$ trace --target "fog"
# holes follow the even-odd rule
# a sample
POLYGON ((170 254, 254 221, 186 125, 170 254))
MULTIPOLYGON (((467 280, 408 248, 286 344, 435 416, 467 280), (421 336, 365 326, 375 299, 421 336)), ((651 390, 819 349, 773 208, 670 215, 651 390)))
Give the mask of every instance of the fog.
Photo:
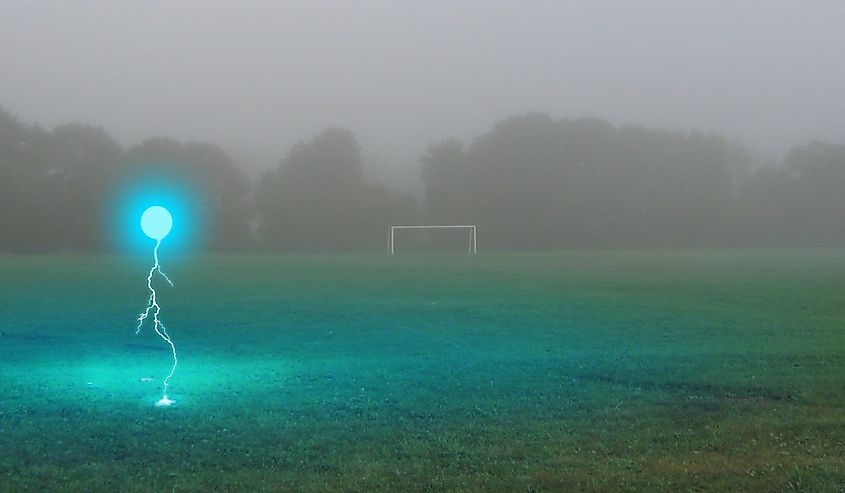
MULTIPOLYGON (((393 224, 474 223, 487 248, 774 246, 841 245, 845 239, 840 223, 845 206, 845 66, 843 62, 845 3, 820 1, 456 2, 12 2, 0 6, 0 251, 114 251, 104 217, 130 176, 177 174, 196 190, 196 214, 208 228, 205 246, 217 250, 269 248, 300 251, 383 249, 385 229, 393 224)), ((416 240, 423 248, 456 243, 447 236, 416 240)))
POLYGON ((448 137, 471 139, 505 116, 532 111, 546 112, 556 118, 596 116, 617 124, 635 123, 658 128, 714 131, 777 157, 811 138, 842 143, 845 126, 845 64, 841 63, 844 43, 845 4, 841 2, 643 1, 633 2, 369 1, 306 2, 2 2, 0 20, 0 104, 21 118, 49 127, 74 120, 103 126, 124 145, 135 145, 147 137, 165 135, 182 140, 204 140, 221 145, 247 167, 268 167, 278 162, 292 144, 333 125, 353 129, 367 155, 384 168, 414 167, 427 144, 448 137))

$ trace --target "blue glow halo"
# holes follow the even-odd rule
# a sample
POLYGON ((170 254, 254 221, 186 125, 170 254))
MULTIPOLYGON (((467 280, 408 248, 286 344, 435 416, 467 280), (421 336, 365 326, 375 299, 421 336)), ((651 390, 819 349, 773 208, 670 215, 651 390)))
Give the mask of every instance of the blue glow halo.
POLYGON ((207 200, 197 180, 174 165, 170 167, 153 163, 143 167, 126 170, 112 190, 105 207, 104 218, 111 233, 112 248, 121 253, 139 257, 145 262, 149 253, 151 239, 156 242, 156 236, 167 239, 162 242, 172 264, 182 254, 204 249, 206 240, 208 219, 205 204, 207 200), (173 225, 167 233, 149 231, 139 222, 151 205, 161 207, 169 213, 173 225))

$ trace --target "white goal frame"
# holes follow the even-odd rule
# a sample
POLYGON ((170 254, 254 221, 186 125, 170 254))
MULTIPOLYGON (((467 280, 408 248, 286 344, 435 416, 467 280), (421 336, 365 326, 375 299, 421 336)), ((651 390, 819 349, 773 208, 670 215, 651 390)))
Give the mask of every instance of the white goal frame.
POLYGON ((388 238, 388 246, 390 255, 395 255, 395 230, 400 229, 469 229, 470 231, 468 253, 477 254, 477 225, 395 225, 390 227, 388 238))

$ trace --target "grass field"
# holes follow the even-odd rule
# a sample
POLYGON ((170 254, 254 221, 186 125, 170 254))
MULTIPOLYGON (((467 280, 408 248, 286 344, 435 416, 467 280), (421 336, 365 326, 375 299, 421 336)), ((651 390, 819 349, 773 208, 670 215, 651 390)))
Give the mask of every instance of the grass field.
POLYGON ((5 491, 606 491, 844 491, 845 480, 845 251, 768 251, 604 252, 459 255, 216 256, 161 260, 176 287, 159 286, 163 318, 179 350, 179 366, 171 384, 172 408, 153 407, 170 364, 168 348, 147 329, 135 336, 135 318, 147 300, 144 263, 115 257, 57 256, 0 256, 0 490, 5 491))

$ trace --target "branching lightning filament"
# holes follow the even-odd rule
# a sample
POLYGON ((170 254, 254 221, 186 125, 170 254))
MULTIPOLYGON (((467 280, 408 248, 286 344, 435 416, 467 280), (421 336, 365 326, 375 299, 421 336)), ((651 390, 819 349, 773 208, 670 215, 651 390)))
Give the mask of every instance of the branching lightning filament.
POLYGON ((173 376, 178 362, 176 349, 174 344, 170 338, 164 325, 159 318, 161 308, 157 299, 157 293, 153 285, 153 277, 156 272, 173 287, 173 283, 169 278, 162 270, 158 258, 158 251, 161 241, 157 239, 154 251, 154 264, 150 270, 147 279, 147 286, 151 293, 147 307, 138 317, 138 323, 136 334, 140 332, 145 321, 152 313, 153 329, 171 348, 173 357, 173 365, 170 372, 163 382, 164 388, 163 398, 158 402, 162 405, 168 405, 172 402, 167 397, 167 391, 169 379, 173 376))

